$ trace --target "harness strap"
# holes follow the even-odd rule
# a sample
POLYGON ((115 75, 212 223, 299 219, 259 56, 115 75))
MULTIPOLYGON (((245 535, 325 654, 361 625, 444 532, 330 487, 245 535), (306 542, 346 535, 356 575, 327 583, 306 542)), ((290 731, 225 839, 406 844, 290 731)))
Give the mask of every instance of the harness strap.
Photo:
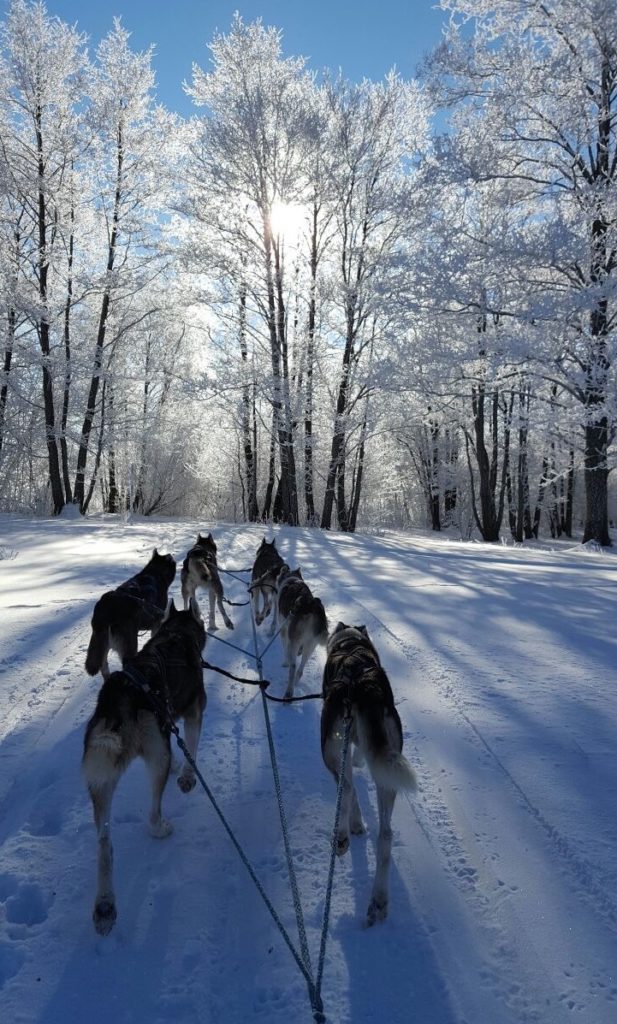
POLYGON ((273 702, 287 704, 302 701, 316 699, 322 699, 322 692, 308 694, 292 697, 278 697, 265 692, 264 694, 267 699, 273 702))
MULTIPOLYGON (((203 668, 206 668, 230 679, 245 684, 259 686, 264 692, 271 685, 271 681, 266 679, 254 678, 240 677, 202 659, 201 664, 203 668)), ((286 698, 287 697, 277 697, 266 692, 265 693, 266 698, 273 702, 288 704, 294 702, 322 698, 322 692, 286 698)))
POLYGON ((239 677, 225 670, 202 659, 201 662, 201 666, 211 670, 231 679, 245 684, 258 686, 262 687, 271 685, 269 681, 263 681, 258 678, 253 678, 239 677))

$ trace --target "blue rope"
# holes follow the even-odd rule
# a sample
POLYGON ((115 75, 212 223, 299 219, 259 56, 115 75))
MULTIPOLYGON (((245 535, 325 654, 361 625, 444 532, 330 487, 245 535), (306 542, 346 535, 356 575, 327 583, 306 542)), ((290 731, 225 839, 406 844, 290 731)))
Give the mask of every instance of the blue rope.
POLYGON ((251 652, 219 636, 215 633, 210 632, 206 631, 206 636, 212 639, 217 640, 222 643, 228 646, 245 655, 250 658, 255 659, 255 655, 251 652))
POLYGON ((296 950, 288 934, 264 888, 225 817, 220 809, 214 796, 202 775, 179 732, 178 728, 173 722, 172 729, 179 747, 194 772, 211 803, 224 828, 232 842, 279 930, 292 955, 307 982, 310 992, 315 988, 312 977, 296 950))
MULTIPOLYGON (((282 795, 279 772, 266 697, 263 689, 261 689, 262 703, 270 753, 271 762, 276 793, 290 881, 302 956, 308 972, 312 972, 310 957, 302 907, 297 882, 289 838, 286 815, 282 795)), ((259 678, 263 681, 262 662, 262 653, 260 653, 255 620, 251 605, 251 619, 255 650, 255 656, 259 678)))
POLYGON ((346 718, 337 791, 337 796, 327 885, 326 890, 321 938, 315 986, 317 994, 320 998, 324 966, 330 913, 337 845, 338 829, 349 744, 352 720, 350 713, 346 718))

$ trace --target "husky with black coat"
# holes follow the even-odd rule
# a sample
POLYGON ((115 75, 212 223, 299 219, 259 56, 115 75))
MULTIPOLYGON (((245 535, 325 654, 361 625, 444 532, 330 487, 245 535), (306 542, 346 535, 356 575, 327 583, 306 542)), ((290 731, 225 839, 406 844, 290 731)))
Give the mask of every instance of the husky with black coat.
POLYGON ((151 558, 142 570, 114 590, 106 592, 96 603, 91 622, 92 632, 85 663, 86 670, 91 676, 100 671, 105 679, 109 676, 108 654, 110 649, 116 650, 122 662, 137 655, 139 631, 156 629, 164 617, 168 599, 168 590, 176 575, 176 563, 171 554, 162 555, 154 548, 151 558))
MULTIPOLYGON (((86 727, 82 765, 82 771, 92 803, 98 843, 97 889, 93 913, 94 927, 99 934, 106 935, 112 929, 117 915, 112 873, 113 853, 110 832, 112 800, 118 781, 130 763, 139 756, 146 762, 151 781, 152 793, 149 827, 152 837, 165 838, 171 834, 172 827, 161 815, 161 802, 171 765, 170 722, 183 718, 185 742, 191 756, 195 760, 206 702, 202 665, 202 651, 207 637, 197 602, 192 598, 189 611, 177 611, 171 602, 165 619, 157 633, 136 656, 105 680, 98 695, 96 708, 86 727)), ((196 785, 195 773, 187 761, 177 780, 181 792, 188 793, 196 785)))
POLYGON ((216 632, 215 605, 217 605, 227 628, 232 630, 235 626, 223 607, 224 591, 217 565, 217 546, 211 533, 206 537, 199 533, 195 544, 189 551, 184 560, 181 572, 181 589, 185 611, 188 607, 190 599, 194 596, 197 589, 201 587, 208 591, 209 601, 209 616, 208 629, 216 632))
POLYGON ((294 687, 301 677, 306 663, 318 644, 326 646, 328 638, 328 625, 326 613, 322 601, 313 595, 309 587, 303 579, 300 567, 293 570, 285 562, 279 569, 276 581, 277 591, 271 634, 272 636, 279 625, 284 656, 283 665, 289 667, 288 685, 285 694, 286 699, 294 695, 294 687))
POLYGON ((250 591, 252 606, 256 625, 260 625, 275 606, 276 580, 278 572, 284 561, 277 549, 275 540, 268 542, 264 537, 258 549, 252 570, 251 578, 250 591), (260 596, 262 600, 262 606, 260 611, 259 604, 260 596))
POLYGON ((389 882, 392 837, 391 818, 396 795, 399 790, 416 790, 416 778, 413 769, 402 753, 403 737, 401 721, 395 706, 391 685, 364 625, 352 626, 339 622, 329 639, 323 679, 321 729, 321 746, 324 763, 333 775, 338 785, 346 717, 351 716, 350 741, 343 784, 337 839, 337 853, 342 856, 349 847, 349 834, 361 835, 366 831, 353 781, 353 764, 360 765, 365 758, 377 790, 379 821, 376 867, 373 889, 367 912, 367 923, 371 925, 386 918, 388 912, 389 882), (351 743, 355 748, 352 755, 351 743))

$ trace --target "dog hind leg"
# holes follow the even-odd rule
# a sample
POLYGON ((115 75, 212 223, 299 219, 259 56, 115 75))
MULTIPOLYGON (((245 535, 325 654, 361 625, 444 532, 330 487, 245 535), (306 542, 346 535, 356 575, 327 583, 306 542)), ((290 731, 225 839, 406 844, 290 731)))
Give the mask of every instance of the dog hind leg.
POLYGON ((295 652, 290 649, 287 655, 287 661, 286 663, 289 667, 288 682, 284 697, 288 698, 293 697, 296 678, 296 657, 295 652))
POLYGON ((261 588, 256 586, 250 592, 252 609, 256 625, 259 626, 265 617, 265 603, 263 600, 263 592, 261 588), (260 596, 262 599, 262 604, 263 606, 261 611, 259 610, 260 600, 260 596))
POLYGON ((377 844, 376 870, 371 898, 367 912, 367 923, 370 927, 377 922, 385 920, 388 912, 389 880, 392 839, 391 818, 396 795, 396 791, 377 786, 378 807, 379 815, 379 832, 377 844))
POLYGON ((111 646, 116 650, 123 665, 126 660, 135 657, 138 652, 138 638, 137 629, 127 626, 115 631, 112 635, 112 642, 111 646))
MULTIPOLYGON (((267 608, 269 612, 271 607, 271 619, 269 635, 270 637, 274 636, 278 627, 279 614, 278 613, 278 598, 276 594, 270 593, 269 602, 267 608)), ((267 613, 268 612, 264 612, 264 618, 267 613)))
POLYGON ((188 610, 191 597, 194 596, 196 588, 187 571, 183 569, 181 576, 181 595, 183 600, 184 610, 188 610))
POLYGON ((142 755, 146 763, 150 776, 152 791, 152 800, 149 821, 149 830, 151 835, 156 838, 165 838, 171 834, 173 830, 172 825, 162 817, 161 808, 162 795, 169 775, 171 762, 171 754, 169 738, 162 735, 154 717, 149 715, 151 720, 145 725, 143 738, 142 755))
POLYGON ((217 593, 216 598, 218 607, 227 628, 232 630, 234 629, 234 625, 232 621, 226 612, 223 603, 223 596, 224 596, 222 588, 217 593))
MULTIPOLYGON (((349 849, 350 818, 356 810, 359 814, 359 805, 353 781, 351 758, 348 751, 343 782, 340 811, 337 835, 337 855, 341 856, 349 849)), ((334 725, 334 733, 327 737, 323 749, 324 763, 332 774, 338 787, 342 749, 343 722, 339 719, 334 725)))
POLYGON ((211 586, 208 586, 209 606, 209 616, 208 629, 212 632, 216 631, 217 629, 215 618, 215 612, 216 596, 211 586))
MULTIPOLYGON (((196 701, 195 703, 184 716, 184 724, 185 742, 191 756, 195 761, 201 731, 203 716, 203 709, 200 703, 196 701)), ((177 783, 182 793, 188 793, 195 787, 196 778, 192 767, 186 759, 177 783)))
POLYGON ((307 662, 314 650, 317 644, 317 637, 304 636, 297 648, 297 654, 300 658, 300 662, 297 668, 294 681, 294 686, 298 683, 303 674, 307 662))
POLYGON ((113 884, 113 850, 110 833, 111 806, 113 795, 117 782, 117 776, 100 786, 89 786, 97 835, 98 850, 97 869, 97 887, 93 915, 93 921, 96 932, 103 936, 109 934, 115 923, 117 914, 113 884))

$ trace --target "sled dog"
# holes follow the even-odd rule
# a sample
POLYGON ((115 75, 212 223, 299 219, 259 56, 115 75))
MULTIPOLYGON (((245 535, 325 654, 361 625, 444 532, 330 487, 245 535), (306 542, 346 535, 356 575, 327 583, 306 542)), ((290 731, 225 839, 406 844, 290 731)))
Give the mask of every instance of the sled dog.
POLYGON ((392 838, 391 817, 397 791, 416 789, 416 774, 402 753, 403 738, 400 718, 395 706, 390 683, 364 625, 349 626, 339 622, 329 638, 323 680, 323 704, 321 720, 321 746, 324 763, 338 782, 347 708, 352 718, 350 739, 355 749, 348 752, 342 795, 337 840, 337 853, 342 856, 349 848, 349 832, 357 835, 365 832, 352 774, 352 764, 361 764, 365 758, 376 786, 378 803, 379 825, 375 878, 367 913, 367 925, 386 919, 388 908, 389 872, 392 838))
POLYGON ((252 571, 250 590, 252 606, 256 624, 260 625, 268 615, 275 602, 276 578, 278 571, 284 562, 276 547, 276 541, 267 542, 265 536, 258 549, 252 571), (262 600, 262 607, 259 611, 260 596, 262 600))
POLYGON ((278 624, 281 628, 281 638, 284 655, 283 665, 290 667, 285 697, 292 697, 295 685, 301 677, 307 661, 319 643, 325 647, 328 637, 328 623, 324 607, 320 599, 313 596, 307 584, 302 578, 300 569, 291 570, 287 564, 283 563, 277 576, 277 590, 275 612, 273 616, 271 634, 273 636, 278 624))
POLYGON ((211 632, 217 629, 215 618, 215 604, 217 605, 227 628, 232 630, 234 626, 223 606, 224 592, 217 566, 217 546, 210 532, 206 538, 200 532, 197 537, 196 543, 189 551, 184 560, 181 573, 181 589, 185 610, 188 608, 190 598, 194 596, 197 588, 202 587, 208 590, 209 598, 209 620, 208 627, 211 632))
POLYGON ((91 622, 92 632, 85 663, 86 671, 93 676, 100 670, 105 679, 109 676, 108 654, 110 649, 116 650, 122 661, 137 654, 139 630, 154 629, 160 624, 166 610, 168 589, 174 579, 176 571, 176 562, 170 554, 160 555, 155 547, 151 559, 141 571, 114 590, 105 592, 95 605, 91 622))
MULTIPOLYGON (((172 827, 161 815, 161 798, 169 775, 171 756, 168 710, 174 722, 183 717, 186 746, 194 759, 197 750, 206 700, 200 655, 206 639, 203 621, 196 601, 192 597, 189 611, 177 611, 171 601, 165 620, 156 634, 135 657, 125 663, 122 670, 113 673, 105 680, 99 693, 95 710, 86 727, 82 765, 82 770, 92 803, 98 843, 97 887, 93 915, 95 930, 102 935, 109 934, 117 915, 112 873, 113 853, 110 832, 112 798, 118 781, 131 761, 137 757, 144 758, 151 778, 152 798, 149 825, 152 836, 162 839, 171 833, 172 827)), ((187 794, 195 785, 195 775, 187 761, 177 780, 181 791, 187 794)))

